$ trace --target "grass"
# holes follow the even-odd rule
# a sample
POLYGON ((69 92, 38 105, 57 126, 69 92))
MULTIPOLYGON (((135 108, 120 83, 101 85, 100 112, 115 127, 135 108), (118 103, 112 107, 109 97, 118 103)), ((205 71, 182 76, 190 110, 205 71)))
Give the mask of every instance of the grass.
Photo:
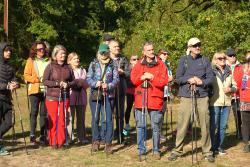
MULTIPOLYGON (((13 154, 9 156, 0 157, 0 166, 6 166, 17 167, 21 166, 30 167, 34 167, 38 166, 45 167, 68 167, 72 166, 77 167, 83 167, 87 166, 94 167, 107 167, 105 166, 118 167, 128 166, 135 167, 150 167, 155 166, 159 167, 174 166, 191 166, 191 153, 190 155, 191 148, 190 137, 185 139, 186 143, 184 150, 187 154, 183 157, 174 162, 170 162, 166 159, 174 145, 174 143, 169 133, 167 143, 161 143, 161 150, 163 154, 161 161, 156 161, 152 159, 150 151, 147 155, 147 161, 138 162, 137 148, 136 144, 136 132, 132 133, 130 138, 131 144, 126 147, 119 146, 114 140, 114 147, 115 153, 107 157, 103 151, 98 152, 91 155, 90 149, 92 144, 84 145, 84 146, 75 144, 66 149, 53 150, 49 147, 34 147, 29 142, 29 113, 27 105, 27 98, 25 88, 23 87, 17 91, 19 101, 28 149, 29 155, 26 155, 24 148, 24 142, 23 142, 17 106, 17 102, 14 95, 13 103, 16 114, 16 122, 15 127, 17 139, 16 143, 13 144, 12 139, 12 130, 10 130, 4 138, 4 144, 13 154)), ((250 154, 245 154, 241 152, 242 146, 240 141, 235 139, 235 129, 232 112, 230 115, 227 132, 225 140, 225 144, 228 154, 224 156, 220 156, 216 158, 216 162, 212 164, 202 160, 201 149, 199 149, 198 158, 199 162, 198 166, 204 167, 209 166, 216 166, 220 167, 233 166, 231 167, 240 166, 246 166, 250 164, 250 154)), ((91 124, 91 118, 89 108, 87 106, 86 116, 86 124, 89 141, 91 138, 90 130, 91 124)), ((173 126, 175 130, 178 108, 178 101, 173 107, 173 126)), ((151 151, 152 145, 152 141, 149 136, 147 143, 147 148, 151 151)), ((132 127, 135 127, 134 117, 131 117, 131 123, 132 127)), ((198 140, 198 148, 200 144, 198 140)), ((170 129, 167 130, 170 134, 170 129)))

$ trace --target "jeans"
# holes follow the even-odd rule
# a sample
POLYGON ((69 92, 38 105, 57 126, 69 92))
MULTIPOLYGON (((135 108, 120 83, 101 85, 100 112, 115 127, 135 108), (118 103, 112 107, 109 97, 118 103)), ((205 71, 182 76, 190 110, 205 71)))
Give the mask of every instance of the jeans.
POLYGON ((210 113, 210 132, 211 136, 212 148, 213 151, 218 151, 216 150, 221 149, 221 147, 223 143, 225 135, 225 132, 227 125, 230 109, 230 107, 228 106, 211 106, 209 107, 210 113))
MULTIPOLYGON (((135 111, 135 115, 137 131, 137 141, 139 154, 143 154, 147 152, 146 151, 145 140, 147 140, 147 133, 146 120, 147 113, 145 113, 145 117, 143 117, 142 112, 141 110, 137 109, 135 111)), ((153 154, 155 154, 159 153, 160 132, 160 124, 162 120, 162 114, 160 111, 156 110, 153 110, 149 111, 150 121, 151 119, 151 125, 153 133, 152 137, 153 141, 153 150, 152 148, 153 154)))
POLYGON ((104 129, 105 132, 104 137, 104 141, 105 143, 110 144, 112 143, 113 133, 113 122, 112 117, 113 103, 113 99, 109 98, 106 95, 105 102, 104 104, 104 99, 98 101, 98 107, 97 104, 97 101, 92 101, 90 98, 89 102, 92 116, 92 124, 91 122, 92 128, 92 140, 93 142, 97 141, 101 141, 101 130, 102 129, 104 129), (99 124, 100 118, 100 112, 104 119, 101 122, 101 128, 100 130, 99 124), (96 105, 97 106, 97 111, 96 109, 96 105), (104 109, 105 106, 105 111, 104 109))

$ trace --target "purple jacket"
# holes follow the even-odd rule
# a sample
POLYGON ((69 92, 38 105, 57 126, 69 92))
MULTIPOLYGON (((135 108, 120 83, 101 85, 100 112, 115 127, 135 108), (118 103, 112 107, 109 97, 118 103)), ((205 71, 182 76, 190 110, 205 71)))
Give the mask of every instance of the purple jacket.
POLYGON ((77 88, 72 88, 70 91, 70 105, 73 106, 78 105, 82 105, 86 106, 87 104, 87 94, 86 90, 88 87, 88 85, 86 81, 86 70, 82 68, 78 68, 73 70, 75 79, 76 80, 78 84, 77 83, 77 88))

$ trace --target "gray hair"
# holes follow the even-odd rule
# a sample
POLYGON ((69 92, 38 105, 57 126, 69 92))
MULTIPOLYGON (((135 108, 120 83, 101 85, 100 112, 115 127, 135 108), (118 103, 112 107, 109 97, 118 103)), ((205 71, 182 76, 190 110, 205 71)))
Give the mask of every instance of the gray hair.
POLYGON ((52 55, 51 56, 53 60, 56 60, 56 56, 59 51, 60 50, 64 50, 66 53, 66 48, 62 45, 56 45, 53 50, 52 53, 52 55))
POLYGON ((144 50, 144 47, 149 45, 153 45, 153 43, 149 41, 145 41, 147 42, 144 42, 142 46, 142 50, 144 50))

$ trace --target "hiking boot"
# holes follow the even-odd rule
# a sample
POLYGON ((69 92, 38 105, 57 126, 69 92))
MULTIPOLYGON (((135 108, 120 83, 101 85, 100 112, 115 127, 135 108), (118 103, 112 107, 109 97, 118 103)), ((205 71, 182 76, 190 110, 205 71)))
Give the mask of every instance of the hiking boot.
POLYGON ((3 156, 11 154, 6 150, 5 150, 4 146, 0 146, 0 156, 3 156))
POLYGON ((208 155, 204 157, 204 159, 211 163, 215 162, 215 158, 211 155, 208 155))
POLYGON ((160 160, 161 158, 160 153, 154 153, 153 155, 153 159, 156 160, 160 160))
POLYGON ((41 136, 39 139, 40 146, 41 145, 43 145, 44 146, 48 144, 47 138, 45 136, 41 136))
POLYGON ((89 143, 89 140, 85 139, 81 140, 80 143, 84 145, 89 143))
POLYGON ((111 144, 106 144, 105 146, 105 150, 106 154, 112 154, 113 153, 112 146, 111 144))
POLYGON ((243 152, 245 153, 249 153, 250 151, 249 145, 247 144, 245 144, 243 148, 243 152))
POLYGON ((171 153, 171 154, 168 158, 169 161, 175 161, 179 156, 180 158, 180 156, 174 153, 171 153))
POLYGON ((100 146, 100 142, 99 141, 95 141, 92 145, 92 150, 93 152, 97 152, 98 151, 100 146))

